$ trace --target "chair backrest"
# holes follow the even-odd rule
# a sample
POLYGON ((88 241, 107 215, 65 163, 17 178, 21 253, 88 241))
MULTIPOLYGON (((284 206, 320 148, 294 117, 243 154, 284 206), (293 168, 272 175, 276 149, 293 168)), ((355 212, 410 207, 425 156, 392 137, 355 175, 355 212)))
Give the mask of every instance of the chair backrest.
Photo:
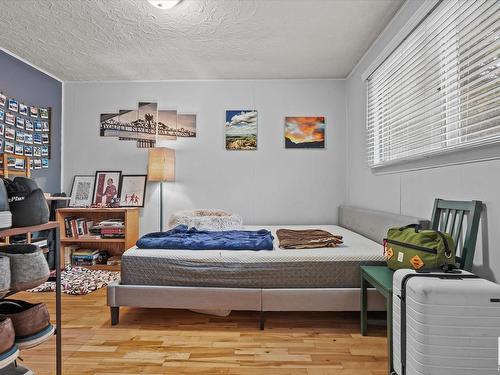
POLYGON ((453 201, 440 199, 436 199, 434 205, 431 221, 431 228, 437 230, 448 233, 452 236, 457 247, 457 260, 461 269, 471 272, 476 245, 482 206, 482 201, 453 201), (467 220, 465 234, 463 231, 465 218, 467 220))

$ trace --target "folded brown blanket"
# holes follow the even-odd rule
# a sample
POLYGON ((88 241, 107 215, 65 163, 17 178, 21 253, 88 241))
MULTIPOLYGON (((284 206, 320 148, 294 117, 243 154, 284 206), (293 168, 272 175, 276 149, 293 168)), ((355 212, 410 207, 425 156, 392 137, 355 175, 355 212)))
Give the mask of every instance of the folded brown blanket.
POLYGON ((303 249, 312 248, 335 247, 338 245, 343 243, 342 236, 334 235, 327 231, 313 229, 303 230, 278 229, 276 233, 279 240, 279 247, 285 249, 303 249))

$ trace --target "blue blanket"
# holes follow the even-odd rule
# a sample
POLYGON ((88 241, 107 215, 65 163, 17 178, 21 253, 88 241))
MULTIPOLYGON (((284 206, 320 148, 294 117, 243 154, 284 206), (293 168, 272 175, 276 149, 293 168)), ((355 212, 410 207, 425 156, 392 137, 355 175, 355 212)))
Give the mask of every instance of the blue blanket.
POLYGON ((168 231, 152 233, 142 236, 136 243, 137 247, 143 249, 178 249, 201 250, 273 250, 273 236, 268 230, 250 231, 237 230, 225 231, 199 231, 194 228, 189 228, 185 225, 180 225, 168 231))

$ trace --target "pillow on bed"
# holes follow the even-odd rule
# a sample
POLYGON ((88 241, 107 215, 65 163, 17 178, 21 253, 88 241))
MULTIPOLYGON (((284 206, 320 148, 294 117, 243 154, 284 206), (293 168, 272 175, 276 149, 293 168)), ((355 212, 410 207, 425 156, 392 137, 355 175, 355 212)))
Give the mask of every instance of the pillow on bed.
POLYGON ((170 229, 182 224, 188 226, 189 228, 193 227, 199 230, 214 231, 221 231, 242 229, 242 218, 238 215, 231 214, 223 210, 217 209, 197 209, 195 210, 189 210, 179 211, 170 216, 168 226, 169 224, 170 229))

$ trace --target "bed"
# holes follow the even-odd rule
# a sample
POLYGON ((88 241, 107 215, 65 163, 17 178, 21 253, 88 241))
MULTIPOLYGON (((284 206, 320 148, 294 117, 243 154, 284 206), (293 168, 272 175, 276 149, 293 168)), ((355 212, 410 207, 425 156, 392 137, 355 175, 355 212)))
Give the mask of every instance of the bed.
MULTIPOLYGON (((134 247, 126 251, 122 258, 121 281, 108 286, 107 303, 111 310, 111 324, 119 324, 119 306, 151 308, 168 308, 206 310, 245 310, 265 312, 272 311, 359 311, 360 265, 384 264, 381 244, 387 228, 417 222, 425 226, 421 219, 342 205, 339 209, 339 225, 312 225, 246 226, 245 229, 254 230, 263 228, 272 231, 275 238, 273 250, 249 251, 141 249, 134 247), (299 229, 313 228, 326 230, 344 237, 344 244, 336 248, 308 249, 279 249, 275 231, 280 228, 299 229)), ((374 290, 370 290, 368 308, 372 310, 385 310, 384 301, 374 290)), ((261 329, 264 321, 261 315, 261 329)))

